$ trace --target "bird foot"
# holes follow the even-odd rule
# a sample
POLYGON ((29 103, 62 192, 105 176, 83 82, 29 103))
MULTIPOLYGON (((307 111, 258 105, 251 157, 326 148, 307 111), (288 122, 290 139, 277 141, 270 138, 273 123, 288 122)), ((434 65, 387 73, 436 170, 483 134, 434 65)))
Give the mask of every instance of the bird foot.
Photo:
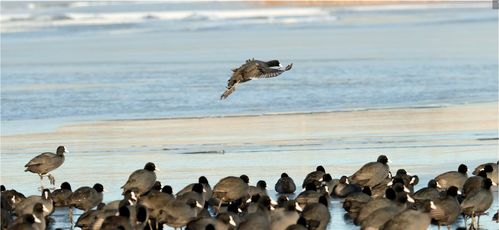
POLYGON ((72 212, 74 212, 73 207, 69 207, 68 214, 68 216, 70 223, 72 229, 74 225, 73 222, 74 213, 72 212))
POLYGON ((50 184, 55 186, 55 177, 50 174, 48 176, 50 183, 50 184))

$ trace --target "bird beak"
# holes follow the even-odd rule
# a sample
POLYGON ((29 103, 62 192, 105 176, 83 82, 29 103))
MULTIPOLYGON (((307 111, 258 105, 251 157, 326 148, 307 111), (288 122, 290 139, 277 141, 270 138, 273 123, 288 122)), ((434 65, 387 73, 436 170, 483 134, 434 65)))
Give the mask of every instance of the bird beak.
POLYGON ((432 200, 431 202, 430 200, 430 205, 431 209, 436 209, 437 208, 432 200))
POLYGON ((203 192, 206 193, 207 192, 206 189, 203 188, 203 192))
POLYGON ((346 184, 350 184, 350 182, 347 178, 346 180, 346 184))
POLYGON ((391 182, 387 183, 387 186, 389 186, 393 185, 393 181, 389 181, 391 182))
POLYGON ((229 216, 229 220, 230 218, 229 223, 229 224, 235 227, 236 225, 236 224, 232 216, 230 214, 229 216))
POLYGON ((238 208, 238 213, 242 213, 243 212, 242 209, 238 208))
POLYGON ((204 208, 203 207, 200 203, 196 201, 196 206, 200 208, 204 208))
POLYGON ((493 186, 497 186, 497 183, 493 182, 492 183, 493 186))
POLYGON ((251 198, 250 198, 246 200, 246 203, 250 203, 251 202, 251 198))
POLYGON ((460 195, 462 194, 461 191, 457 191, 457 194, 460 195))
POLYGON ((412 178, 409 184, 413 184, 415 181, 415 177, 412 177, 412 178))
POLYGON ((272 206, 270 206, 270 210, 272 211, 276 209, 272 206))
POLYGON ((436 185, 437 183, 437 188, 442 188, 442 187, 437 181, 436 185))
POLYGON ((157 172, 162 171, 157 167, 155 167, 155 171, 159 171, 157 172))
POLYGON ((329 190, 328 186, 324 186, 325 190, 328 194, 330 193, 329 190))
POLYGON ((32 214, 34 218, 36 224, 37 223, 41 223, 41 220, 38 218, 33 214, 32 214))
POLYGON ((131 194, 131 198, 136 201, 137 199, 135 192, 132 191, 131 194))
POLYGON ((323 180, 323 178, 321 178, 317 181, 322 182, 323 180))
POLYGON ((388 163, 392 163, 392 162, 389 158, 387 161, 388 163))
POLYGON ((407 195, 407 201, 409 201, 411 203, 415 203, 415 201, 411 196, 407 195))
POLYGON ((295 203, 295 206, 296 210, 301 212, 304 210, 297 204, 299 203, 295 203))
POLYGON ((42 205, 43 209, 43 211, 48 213, 49 212, 51 211, 47 209, 45 205, 42 205))
POLYGON ((283 68, 282 64, 279 64, 279 68, 283 69, 281 68, 283 68))
POLYGON ((410 193, 410 191, 405 185, 404 187, 404 191, 408 193, 410 193))
POLYGON ((274 205, 278 205, 278 203, 272 199, 271 200, 271 204, 274 205))
POLYGON ((103 188, 103 192, 108 192, 108 190, 104 189, 103 188))

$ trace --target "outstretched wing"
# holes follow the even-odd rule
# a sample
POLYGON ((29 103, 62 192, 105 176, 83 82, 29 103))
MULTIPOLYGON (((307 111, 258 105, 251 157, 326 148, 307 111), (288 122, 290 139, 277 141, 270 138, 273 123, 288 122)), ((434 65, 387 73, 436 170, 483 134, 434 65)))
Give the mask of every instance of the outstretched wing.
POLYGON ((289 64, 285 69, 276 69, 268 67, 264 65, 261 65, 257 64, 255 69, 251 69, 249 73, 248 74, 252 80, 253 79, 270 78, 276 77, 285 72, 291 69, 293 64, 289 64))
POLYGON ((222 95, 221 94, 220 100, 222 100, 226 98, 235 91, 236 87, 239 83, 241 81, 236 81, 235 83, 231 84, 229 82, 229 85, 222 95))

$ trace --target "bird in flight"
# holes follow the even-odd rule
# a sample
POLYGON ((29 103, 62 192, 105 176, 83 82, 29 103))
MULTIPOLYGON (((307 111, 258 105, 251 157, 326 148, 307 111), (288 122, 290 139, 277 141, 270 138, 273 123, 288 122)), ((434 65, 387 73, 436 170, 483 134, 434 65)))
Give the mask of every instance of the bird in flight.
POLYGON ((292 68, 292 63, 287 66, 284 69, 278 60, 273 60, 265 62, 263 61, 252 59, 248 59, 245 63, 238 68, 232 70, 233 72, 232 76, 228 81, 227 89, 223 93, 220 98, 222 100, 228 97, 232 93, 234 92, 238 84, 249 81, 253 79, 257 79, 268 78, 276 77, 292 68), (278 68, 270 68, 272 67, 280 67, 278 68))

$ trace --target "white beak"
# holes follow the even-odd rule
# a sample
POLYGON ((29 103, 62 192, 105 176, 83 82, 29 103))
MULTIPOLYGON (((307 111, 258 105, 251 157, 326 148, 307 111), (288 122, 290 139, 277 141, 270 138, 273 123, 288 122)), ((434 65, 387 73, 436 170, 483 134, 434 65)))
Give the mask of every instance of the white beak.
POLYGON ((206 189, 203 188, 203 192, 206 193, 207 192, 206 189))
POLYGON ((278 203, 272 199, 271 200, 271 204, 274 205, 278 205, 278 203))
POLYGON ((437 188, 442 188, 442 186, 437 182, 436 184, 437 188))
POLYGON ((236 225, 236 224, 232 216, 230 214, 229 216, 229 220, 230 218, 229 223, 229 224, 235 227, 236 225))
POLYGON ((250 198, 246 200, 246 203, 250 203, 251 202, 251 198, 250 198))
POLYGON ((410 191, 405 185, 404 187, 404 191, 408 193, 410 193, 410 191))
POLYGON ((393 181, 389 181, 391 182, 387 183, 387 186, 389 186, 393 185, 393 181))
POLYGON ((387 161, 388 163, 392 163, 392 162, 389 158, 387 161))
POLYGON ((196 201, 196 206, 200 208, 204 208, 203 207, 200 203, 196 201))
POLYGON ((411 203, 415 203, 415 201, 411 196, 407 195, 407 201, 409 201, 411 203))
POLYGON ((461 191, 457 191, 457 194, 460 195, 462 194, 461 191))
POLYGON ((317 181, 322 182, 323 180, 323 178, 321 178, 317 181))
POLYGON ((415 177, 412 177, 412 178, 409 184, 413 184, 415 181, 415 177))
POLYGON ((497 186, 497 183, 493 182, 492 183, 493 186, 497 186))
POLYGON ((347 178, 346 180, 346 184, 350 184, 349 180, 347 178))
POLYGON ((295 203, 295 206, 296 210, 301 212, 304 210, 297 204, 299 203, 295 203))
POLYGON ((270 206, 270 210, 272 211, 276 209, 272 206, 270 206))
POLYGON ((282 64, 279 64, 279 68, 283 69, 281 68, 283 68, 282 64))
POLYGON ((432 200, 431 202, 430 200, 430 205, 431 209, 436 209, 437 208, 432 200))
POLYGON ((325 187, 325 191, 329 194, 330 193, 329 190, 328 186, 323 186, 325 187))
POLYGON ((37 218, 34 214, 32 214, 34 218, 35 223, 41 223, 41 220, 37 218))
POLYGON ((162 171, 157 167, 155 167, 155 171, 159 171, 157 172, 162 171))
POLYGON ((47 209, 45 205, 42 205, 43 209, 43 211, 48 213, 49 212, 51 211, 47 209))

